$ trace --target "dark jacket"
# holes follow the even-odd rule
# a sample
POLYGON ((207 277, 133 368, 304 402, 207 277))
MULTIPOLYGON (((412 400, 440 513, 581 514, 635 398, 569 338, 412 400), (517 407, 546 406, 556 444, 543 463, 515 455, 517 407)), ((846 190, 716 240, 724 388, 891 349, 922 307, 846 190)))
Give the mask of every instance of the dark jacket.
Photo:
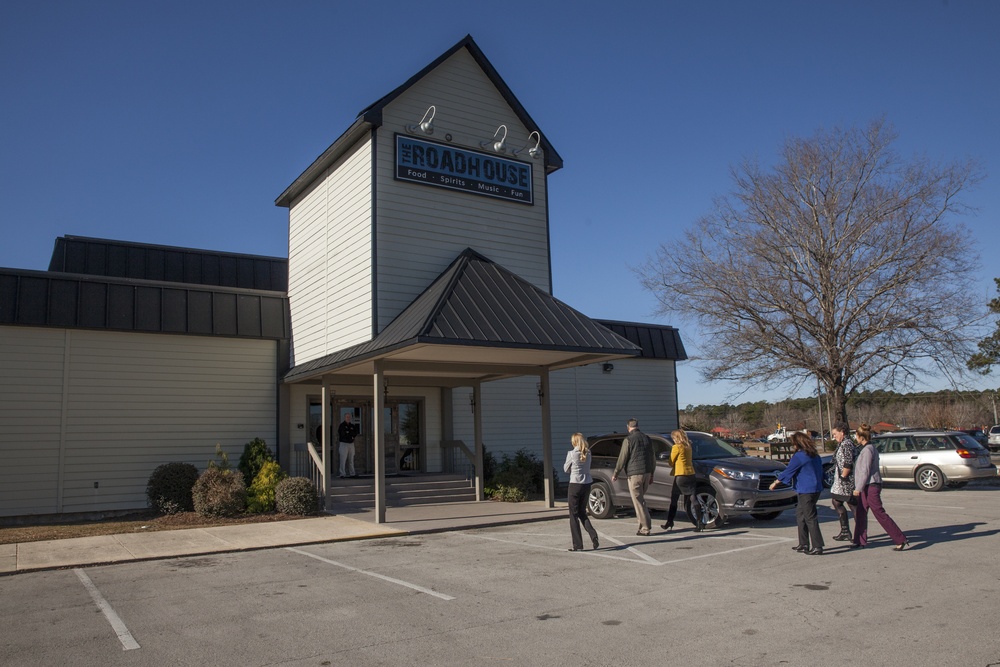
POLYGON ((792 456, 787 467, 778 476, 778 480, 787 485, 794 486, 795 491, 800 494, 817 493, 822 491, 823 468, 821 456, 810 456, 804 451, 798 450, 792 456))
POLYGON ((359 426, 353 422, 349 423, 345 420, 338 426, 338 441, 344 443, 353 443, 360 430, 359 426))
POLYGON ((655 461, 653 445, 650 438, 636 428, 624 440, 613 475, 618 476, 624 467, 626 476, 651 474, 655 472, 655 461))

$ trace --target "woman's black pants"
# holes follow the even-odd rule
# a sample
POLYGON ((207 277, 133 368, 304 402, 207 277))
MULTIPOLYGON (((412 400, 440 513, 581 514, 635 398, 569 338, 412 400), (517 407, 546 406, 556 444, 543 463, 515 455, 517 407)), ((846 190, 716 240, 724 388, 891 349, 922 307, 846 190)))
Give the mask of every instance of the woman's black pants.
POLYGON ((568 502, 571 528, 572 546, 576 549, 583 549, 582 535, 580 527, 581 523, 593 542, 598 540, 598 535, 591 523, 587 511, 587 506, 591 488, 591 483, 578 484, 570 483, 568 489, 568 502))
POLYGON ((820 493, 798 493, 796 516, 798 531, 798 544, 808 548, 815 549, 824 547, 824 542, 820 531, 816 508, 820 493))

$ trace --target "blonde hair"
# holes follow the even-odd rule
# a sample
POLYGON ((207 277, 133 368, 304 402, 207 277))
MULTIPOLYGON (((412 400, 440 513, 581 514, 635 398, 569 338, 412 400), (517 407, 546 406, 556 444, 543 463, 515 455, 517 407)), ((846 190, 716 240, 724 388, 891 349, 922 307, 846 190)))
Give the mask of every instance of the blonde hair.
POLYGON ((872 428, 868 423, 863 423, 857 427, 855 434, 857 438, 863 439, 866 443, 871 441, 872 428))
POLYGON ((690 442, 686 434, 683 430, 672 430, 671 437, 675 445, 676 444, 684 445, 690 447, 690 442))
POLYGON ((571 440, 573 447, 580 452, 580 458, 581 462, 586 460, 589 451, 589 447, 586 439, 581 432, 573 433, 571 440))

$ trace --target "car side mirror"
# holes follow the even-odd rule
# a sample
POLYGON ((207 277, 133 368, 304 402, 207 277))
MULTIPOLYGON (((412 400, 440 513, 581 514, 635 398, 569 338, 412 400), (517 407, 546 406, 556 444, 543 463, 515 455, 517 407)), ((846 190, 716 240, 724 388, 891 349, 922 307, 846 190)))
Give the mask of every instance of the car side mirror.
POLYGON ((669 453, 665 452, 663 452, 658 455, 658 459, 663 460, 669 460, 669 453))

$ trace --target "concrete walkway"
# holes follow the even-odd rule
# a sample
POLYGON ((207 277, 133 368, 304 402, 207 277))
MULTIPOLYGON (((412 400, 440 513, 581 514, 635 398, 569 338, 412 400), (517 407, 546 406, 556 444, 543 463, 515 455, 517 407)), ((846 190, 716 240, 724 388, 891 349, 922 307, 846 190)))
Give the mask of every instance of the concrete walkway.
POLYGON ((567 518, 568 514, 565 502, 557 503, 555 508, 547 508, 543 502, 507 503, 473 502, 388 508, 386 524, 374 524, 374 511, 342 515, 332 515, 288 521, 100 536, 0 545, 0 575, 43 570, 179 557, 300 545, 449 531, 567 518))

